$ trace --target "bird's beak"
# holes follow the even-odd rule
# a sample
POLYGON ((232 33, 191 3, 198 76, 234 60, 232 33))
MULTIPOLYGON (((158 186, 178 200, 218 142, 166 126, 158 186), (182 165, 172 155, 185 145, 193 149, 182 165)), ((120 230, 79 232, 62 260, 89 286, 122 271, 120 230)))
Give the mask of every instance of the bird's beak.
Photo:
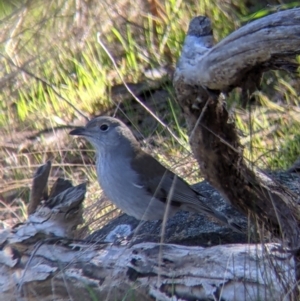
POLYGON ((79 127, 69 132, 69 135, 80 136, 87 136, 88 134, 88 130, 87 132, 86 128, 82 127, 79 127))

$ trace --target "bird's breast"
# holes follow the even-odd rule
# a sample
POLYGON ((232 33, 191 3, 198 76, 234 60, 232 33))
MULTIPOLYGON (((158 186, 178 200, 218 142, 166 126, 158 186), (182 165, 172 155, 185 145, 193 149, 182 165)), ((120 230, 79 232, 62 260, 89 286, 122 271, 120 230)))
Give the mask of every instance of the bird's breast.
POLYGON ((138 175, 131 169, 130 165, 130 161, 126 159, 119 160, 116 158, 99 157, 97 160, 97 175, 99 183, 105 194, 114 204, 125 212, 129 215, 137 217, 140 215, 144 205, 142 202, 149 197, 146 193, 142 188, 134 184, 138 184, 138 175))
MULTIPOLYGON (((96 166, 98 181, 104 193, 116 206, 129 215, 141 220, 152 220, 163 219, 165 212, 165 204, 149 194, 143 184, 144 183, 140 183, 138 174, 131 168, 130 160, 126 158, 121 158, 121 159, 102 156, 97 158, 96 166)), ((171 210, 170 215, 176 213, 171 210)))

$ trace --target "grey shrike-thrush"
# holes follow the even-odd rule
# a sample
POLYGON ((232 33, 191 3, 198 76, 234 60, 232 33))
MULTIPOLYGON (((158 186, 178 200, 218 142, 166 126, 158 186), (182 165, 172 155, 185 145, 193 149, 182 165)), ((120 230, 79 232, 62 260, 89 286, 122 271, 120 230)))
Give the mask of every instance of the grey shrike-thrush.
POLYGON ((124 123, 117 119, 112 117, 102 116, 89 121, 85 127, 79 127, 71 131, 69 135, 83 136, 92 144, 96 151, 96 168, 98 180, 106 196, 118 207, 129 215, 134 217, 139 220, 163 220, 168 205, 168 217, 173 216, 177 211, 181 210, 208 214, 222 223, 228 225, 236 231, 241 232, 240 227, 229 223, 228 219, 222 214, 211 208, 200 199, 206 198, 196 191, 181 178, 166 168, 154 158, 142 150, 138 142, 130 130, 124 123))

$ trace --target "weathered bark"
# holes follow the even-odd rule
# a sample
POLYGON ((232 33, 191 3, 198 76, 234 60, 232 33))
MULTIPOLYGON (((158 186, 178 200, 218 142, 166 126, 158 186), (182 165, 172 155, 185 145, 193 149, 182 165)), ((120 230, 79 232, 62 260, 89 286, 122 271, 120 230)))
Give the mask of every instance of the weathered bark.
MULTIPOLYGON (((294 262, 288 251, 275 244, 259 245, 240 244, 218 245, 208 248, 146 242, 132 245, 132 241, 126 242, 115 239, 118 234, 126 236, 127 226, 124 222, 111 229, 111 233, 107 233, 101 242, 95 243, 88 240, 71 240, 77 227, 82 221, 82 203, 85 192, 85 185, 73 187, 70 182, 59 179, 52 188, 48 199, 43 201, 43 196, 41 192, 38 206, 25 223, 17 225, 11 230, 0 232, 0 299, 7 300, 122 300, 225 300, 292 300, 291 289, 295 283, 293 268, 294 262)), ((42 184, 46 185, 50 162, 38 169, 42 184)), ((35 177, 33 188, 39 191, 32 191, 36 195, 44 189, 38 188, 38 177, 35 177)))
POLYGON ((222 245, 209 248, 178 246, 180 245, 162 245, 151 243, 143 243, 130 247, 107 244, 103 245, 86 245, 81 242, 71 242, 59 239, 37 244, 33 250, 22 252, 22 256, 18 255, 13 257, 16 253, 15 249, 7 247, 0 254, 0 292, 1 300, 20 300, 22 296, 26 300, 124 300, 226 300, 230 301, 253 300, 289 300, 288 288, 294 284, 293 261, 288 254, 279 253, 275 245, 222 245))
POLYGON ((34 176, 31 193, 30 200, 28 207, 28 215, 32 214, 37 208, 42 198, 47 198, 48 194, 47 187, 48 179, 51 167, 51 162, 49 161, 45 164, 38 168, 34 176))
POLYGON ((234 32, 212 47, 212 32, 209 19, 205 17, 197 17, 192 20, 190 24, 185 43, 182 50, 182 54, 179 60, 175 76, 175 86, 180 77, 185 84, 205 87, 211 90, 224 91, 229 91, 233 88, 239 86, 244 86, 246 82, 251 81, 258 83, 257 79, 263 71, 273 69, 281 69, 295 71, 298 65, 295 59, 295 55, 299 54, 300 46, 300 8, 277 12, 276 13, 248 24, 234 32))
POLYGON ((190 130, 190 142, 195 155, 207 180, 215 187, 235 206, 247 215, 249 211, 277 235, 284 234, 294 248, 299 246, 299 230, 300 212, 294 196, 282 187, 278 187, 271 178, 254 169, 246 163, 243 157, 243 148, 239 140, 234 123, 230 122, 224 101, 219 95, 221 91, 226 91, 236 86, 244 86, 246 74, 248 79, 253 72, 263 65, 272 67, 280 56, 283 68, 290 57, 300 52, 300 8, 277 13, 252 23, 236 31, 214 47, 208 50, 206 41, 211 34, 208 18, 198 17, 192 20, 174 78, 174 83, 178 100, 184 111, 190 130), (208 89, 218 90, 210 93, 208 89), (264 35, 268 32, 268 38, 264 35))
MULTIPOLYGON (((296 196, 269 176, 256 169, 245 161, 243 155, 243 147, 240 142, 234 123, 229 118, 224 99, 220 92, 228 92, 233 88, 239 86, 251 93, 259 82, 263 71, 274 68, 282 68, 294 71, 296 66, 295 55, 300 53, 300 8, 276 13, 247 25, 233 33, 212 48, 212 33, 209 20, 204 17, 196 17, 191 22, 174 77, 174 84, 178 100, 182 108, 189 127, 191 147, 205 177, 231 204, 245 214, 257 220, 275 235, 285 241, 293 248, 298 249, 300 245, 300 209, 296 196)), ((300 274, 299 268, 295 268, 299 278, 300 274)))

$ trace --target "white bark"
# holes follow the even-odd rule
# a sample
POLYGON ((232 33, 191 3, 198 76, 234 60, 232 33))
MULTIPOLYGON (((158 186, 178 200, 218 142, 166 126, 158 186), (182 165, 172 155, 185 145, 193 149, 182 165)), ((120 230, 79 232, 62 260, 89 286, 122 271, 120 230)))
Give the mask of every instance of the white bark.
POLYGON ((123 246, 108 245, 99 246, 58 240, 52 243, 44 243, 36 246, 29 251, 25 251, 18 260, 12 260, 13 248, 7 246, 0 254, 0 294, 3 300, 20 300, 22 296, 26 296, 25 300, 92 300, 93 296, 98 300, 121 300, 128 295, 135 296, 135 300, 147 300, 153 298, 157 300, 197 300, 202 299, 221 300, 289 300, 289 296, 285 290, 293 285, 295 277, 293 267, 294 263, 288 253, 279 252, 276 245, 222 245, 209 248, 193 247, 174 245, 161 245, 153 243, 143 243, 131 247, 123 246))

